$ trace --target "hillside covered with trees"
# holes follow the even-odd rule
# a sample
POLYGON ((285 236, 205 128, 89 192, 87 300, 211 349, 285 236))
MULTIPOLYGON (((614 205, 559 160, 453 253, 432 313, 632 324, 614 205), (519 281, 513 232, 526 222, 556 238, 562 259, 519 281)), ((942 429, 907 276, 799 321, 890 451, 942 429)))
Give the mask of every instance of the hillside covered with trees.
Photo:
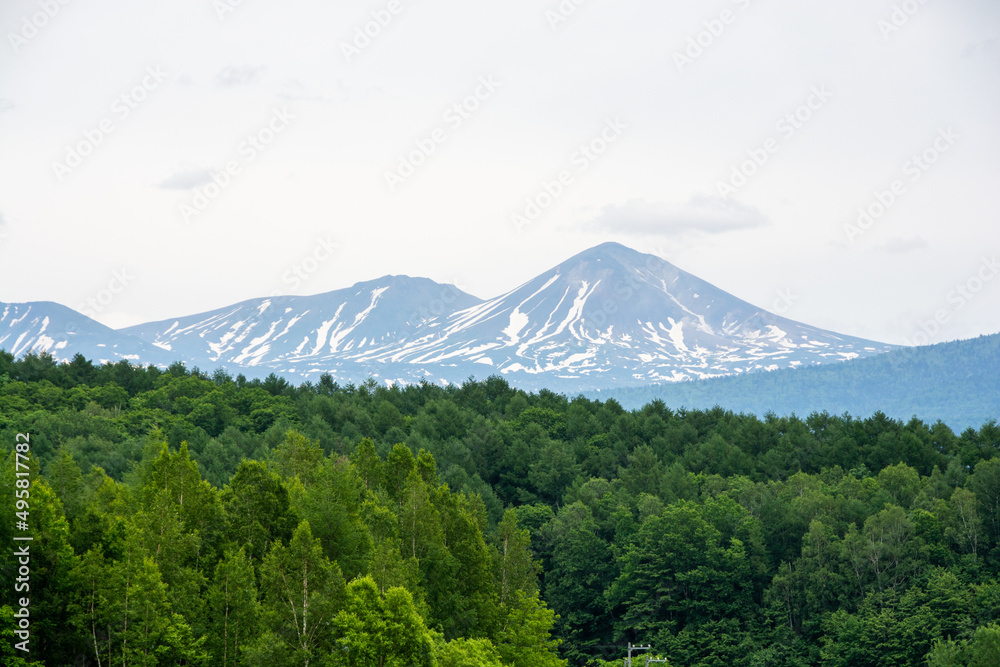
MULTIPOLYGON (((60 366, 47 357, 0 355, 0 439, 3 455, 0 537, 9 546, 15 533, 15 434, 30 433, 30 488, 32 653, 28 657, 12 649, 13 586, 3 588, 3 664, 88 665, 438 665, 442 667, 617 664, 626 642, 650 644, 673 665, 994 665, 1000 658, 1000 429, 994 421, 955 434, 946 424, 893 420, 880 413, 858 416, 759 417, 715 409, 678 410, 658 400, 628 412, 615 401, 518 391, 497 376, 456 386, 338 386, 328 377, 296 387, 275 376, 253 381, 172 366, 166 372, 122 363, 96 367, 81 357, 60 366)), ((13 581, 17 565, 7 549, 1 564, 4 582, 13 581)))
POLYGON ((807 415, 815 411, 827 411, 833 414, 869 415, 879 411, 889 416, 906 421, 915 415, 933 422, 940 420, 957 430, 977 428, 987 420, 1000 418, 1000 333, 972 339, 899 349, 867 358, 801 368, 749 373, 703 380, 586 393, 589 397, 601 399, 614 398, 627 408, 639 408, 656 399, 671 405, 703 410, 722 405, 735 411, 752 413, 762 417, 768 413, 807 415))

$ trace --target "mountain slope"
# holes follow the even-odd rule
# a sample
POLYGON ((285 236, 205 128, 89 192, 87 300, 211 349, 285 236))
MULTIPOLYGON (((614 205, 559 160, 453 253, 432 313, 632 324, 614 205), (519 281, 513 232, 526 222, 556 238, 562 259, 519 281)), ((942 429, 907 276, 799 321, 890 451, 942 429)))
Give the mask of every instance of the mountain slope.
POLYGON ((204 360, 202 366, 208 368, 217 366, 274 368, 286 373, 295 373, 295 367, 319 362, 332 371, 342 362, 365 352, 375 353, 432 334, 436 316, 478 303, 477 299, 449 285, 442 285, 428 279, 403 276, 386 276, 376 280, 358 283, 352 287, 313 296, 288 296, 254 299, 204 313, 134 326, 121 331, 139 337, 161 348, 204 360))
POLYGON ((973 339, 912 348, 902 348, 876 357, 792 371, 787 370, 669 385, 639 387, 589 393, 594 398, 614 398, 627 408, 638 408, 654 399, 663 400, 669 407, 710 408, 717 405, 738 412, 747 412, 762 416, 768 412, 805 416, 815 411, 866 416, 880 411, 893 418, 907 420, 915 414, 925 421, 942 420, 954 429, 978 428, 989 419, 1000 419, 1000 333, 973 339))
POLYGON ((98 363, 115 362, 124 359, 134 363, 152 364, 164 367, 175 361, 188 359, 158 349, 139 338, 110 328, 69 308, 53 302, 30 302, 26 303, 0 303, 0 349, 9 350, 16 358, 28 353, 50 353, 57 361, 69 361, 77 352, 98 363))
MULTIPOLYGON (((340 382, 360 382, 372 376, 383 382, 453 382, 500 373, 516 386, 569 392, 700 379, 840 361, 884 353, 894 346, 845 336, 799 323, 760 309, 659 258, 610 242, 580 253, 503 295, 484 301, 454 288, 423 278, 387 276, 323 294, 252 299, 204 313, 142 324, 120 330, 112 341, 107 330, 96 333, 89 354, 102 359, 107 352, 98 343, 123 346, 116 355, 147 364, 176 358, 209 371, 218 367, 257 378, 274 372, 298 382, 328 373, 340 382), (136 340, 144 341, 144 353, 134 349, 136 340)), ((68 340, 45 341, 36 334, 7 339, 20 351, 30 339, 57 350, 68 340)))
POLYGON ((642 254, 615 243, 606 243, 577 255, 506 294, 443 317, 436 335, 393 348, 344 355, 358 361, 392 362, 415 365, 448 364, 504 374, 512 380, 539 386, 575 384, 589 387, 685 380, 850 359, 889 351, 892 346, 840 335, 788 320, 751 305, 654 256, 642 254))

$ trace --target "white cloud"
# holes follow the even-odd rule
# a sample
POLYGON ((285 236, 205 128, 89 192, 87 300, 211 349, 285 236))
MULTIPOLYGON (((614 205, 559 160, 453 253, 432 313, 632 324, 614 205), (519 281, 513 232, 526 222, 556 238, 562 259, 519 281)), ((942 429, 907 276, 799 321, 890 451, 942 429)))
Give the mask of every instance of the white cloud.
POLYGON ((215 75, 215 79, 216 85, 220 87, 237 86, 253 84, 259 81, 266 67, 262 66, 241 66, 229 65, 215 75))
POLYGON ((191 189, 205 184, 211 181, 213 170, 209 169, 183 169, 172 174, 158 184, 158 187, 165 189, 191 189))
POLYGON ((908 238, 894 237, 877 247, 877 249, 889 254, 904 254, 917 250, 927 248, 929 245, 925 239, 916 237, 908 238))
POLYGON ((616 232, 641 235, 675 235, 697 233, 716 234, 759 227, 768 223, 760 211, 732 200, 717 197, 697 196, 682 205, 634 199, 625 203, 605 206, 597 216, 585 225, 589 231, 612 233, 616 232))

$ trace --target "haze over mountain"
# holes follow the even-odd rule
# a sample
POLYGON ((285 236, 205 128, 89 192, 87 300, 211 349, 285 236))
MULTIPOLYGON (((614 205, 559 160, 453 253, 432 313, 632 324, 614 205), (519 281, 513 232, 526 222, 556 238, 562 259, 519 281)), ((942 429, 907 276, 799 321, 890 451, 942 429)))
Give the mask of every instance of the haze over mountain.
POLYGON ((842 361, 884 353, 893 346, 834 333, 781 317, 737 298, 655 256, 640 253, 615 243, 605 243, 576 255, 504 295, 484 300, 425 278, 387 276, 323 294, 252 299, 204 313, 152 322, 114 331, 64 307, 49 303, 9 305, 1 345, 14 352, 47 351, 62 359, 79 352, 97 361, 122 359, 164 365, 177 360, 209 370, 219 367, 256 378, 274 372, 294 380, 315 379, 327 372, 340 382, 359 382, 370 376, 385 382, 451 382, 498 373, 520 387, 576 391, 700 379, 842 361), (59 323, 72 321, 74 331, 59 323))

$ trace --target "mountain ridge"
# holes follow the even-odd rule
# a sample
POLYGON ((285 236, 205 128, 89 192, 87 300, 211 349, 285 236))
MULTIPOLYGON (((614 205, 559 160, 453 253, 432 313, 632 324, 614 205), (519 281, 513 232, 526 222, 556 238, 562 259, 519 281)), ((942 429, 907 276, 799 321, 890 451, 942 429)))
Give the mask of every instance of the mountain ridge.
POLYGON ((718 406, 737 412, 751 413, 763 418, 768 413, 805 416, 817 412, 866 416, 879 412, 904 421, 916 416, 931 423, 938 418, 958 432, 1000 418, 1000 332, 973 338, 894 350, 884 354, 839 364, 820 365, 796 370, 783 370, 668 385, 622 388, 584 393, 589 397, 602 400, 613 398, 627 409, 636 409, 657 398, 674 408, 709 409, 718 406))
POLYGON ((48 353, 63 361, 77 353, 102 363, 122 361, 150 363, 165 367, 174 361, 191 362, 189 358, 177 358, 139 339, 106 326, 70 308, 51 301, 20 303, 0 303, 0 349, 6 349, 16 357, 29 353, 48 353))
MULTIPOLYGON (((606 242, 578 253, 497 297, 482 299, 431 279, 393 274, 315 295, 259 297, 200 313, 149 322, 116 330, 118 354, 140 362, 153 357, 162 365, 162 352, 203 368, 221 367, 254 376, 272 373, 304 381, 330 372, 339 382, 360 381, 370 376, 385 382, 460 382, 469 377, 500 374, 522 387, 572 391, 673 382, 828 363, 884 353, 897 347, 841 334, 793 321, 744 301, 654 255, 641 253, 615 242, 606 242)), ((63 339, 47 347, 69 354, 72 341, 63 339)), ((92 335, 110 335, 95 321, 92 335)))

